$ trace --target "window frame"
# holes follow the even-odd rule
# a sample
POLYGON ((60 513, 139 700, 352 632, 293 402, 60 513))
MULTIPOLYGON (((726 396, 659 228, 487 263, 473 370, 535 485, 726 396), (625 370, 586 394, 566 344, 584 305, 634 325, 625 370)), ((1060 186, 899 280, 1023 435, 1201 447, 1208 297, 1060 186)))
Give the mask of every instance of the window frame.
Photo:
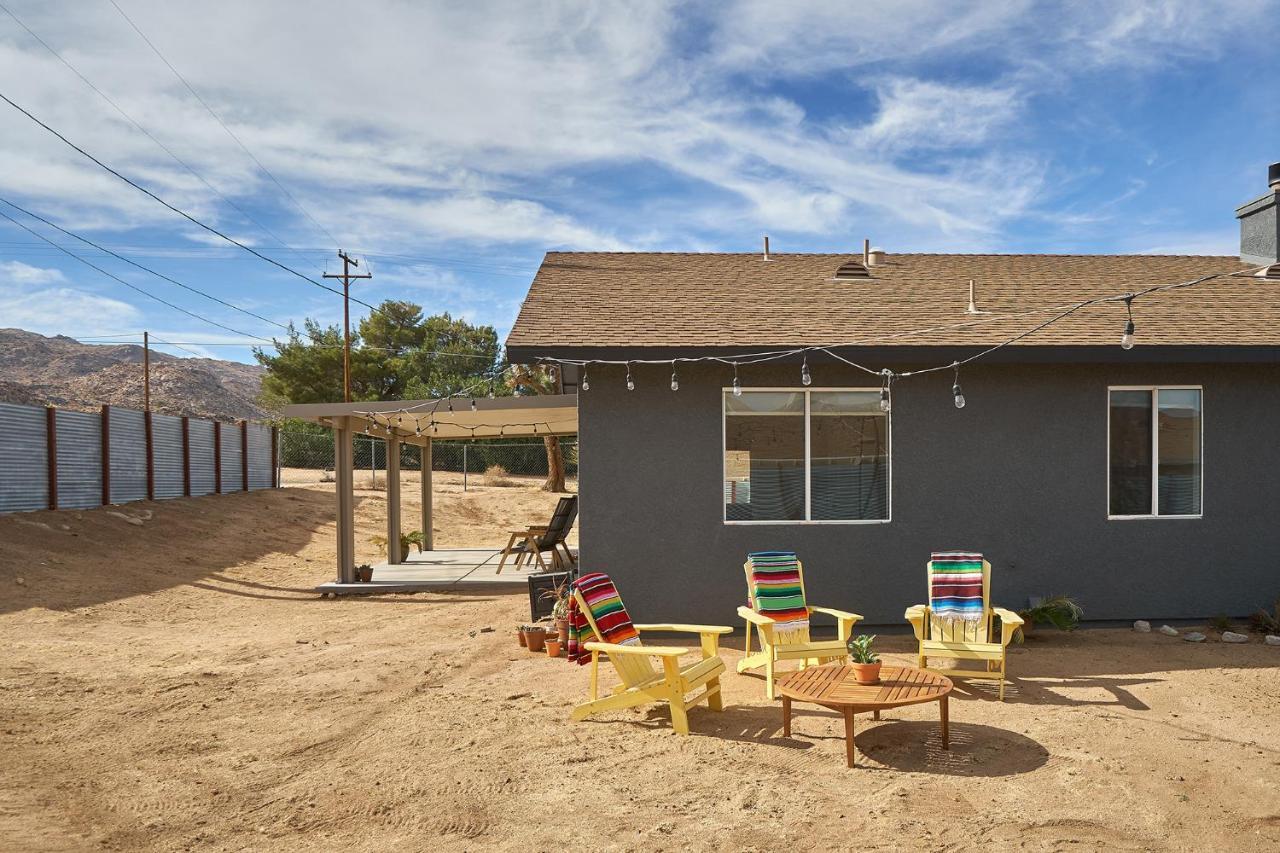
POLYGON ((1107 436, 1104 462, 1107 521, 1152 520, 1195 520, 1204 518, 1205 446, 1205 407, 1204 386, 1196 384, 1174 384, 1170 385, 1108 385, 1106 391, 1106 426, 1107 436), (1161 390, 1176 391, 1197 391, 1200 396, 1199 460, 1200 464, 1199 501, 1200 512, 1196 514, 1159 514, 1159 394, 1161 390), (1113 391, 1152 391, 1151 435, 1152 439, 1151 478, 1152 487, 1151 510, 1148 514, 1133 514, 1117 515, 1111 513, 1111 397, 1113 391))
POLYGON ((773 525, 859 525, 891 523, 893 514, 893 411, 885 413, 886 423, 887 458, 888 462, 886 488, 887 514, 884 519, 812 519, 811 402, 811 393, 868 392, 879 396, 881 387, 847 387, 843 386, 805 387, 774 386, 742 388, 743 395, 754 392, 798 393, 803 395, 804 406, 805 498, 805 518, 796 520, 784 519, 728 519, 727 514, 728 505, 725 498, 725 484, 727 480, 727 394, 732 394, 733 386, 723 386, 720 393, 721 411, 721 439, 720 443, 721 477, 719 488, 723 524, 748 526, 773 525))

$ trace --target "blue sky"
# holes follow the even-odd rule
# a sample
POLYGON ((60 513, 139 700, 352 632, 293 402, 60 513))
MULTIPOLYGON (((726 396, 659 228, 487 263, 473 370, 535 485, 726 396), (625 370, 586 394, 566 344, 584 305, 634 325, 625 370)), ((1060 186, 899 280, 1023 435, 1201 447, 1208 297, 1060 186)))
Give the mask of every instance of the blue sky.
MULTIPOLYGON (((864 235, 889 251, 1234 254, 1239 240, 1233 209, 1265 191, 1266 164, 1280 159, 1280 2, 1183 2, 783 3, 748 0, 691 6, 646 0, 632 4, 174 3, 116 1, 236 136, 229 134, 106 0, 71 4, 5 0, 17 18, 153 137, 126 119, 12 18, 0 12, 0 90, 105 161, 185 210, 314 279, 336 269, 339 246, 365 258, 375 277, 356 291, 368 303, 396 297, 496 326, 505 336, 544 250, 754 251, 767 232, 775 251, 859 251, 864 235)), ((340 299, 217 240, 84 160, 8 106, 0 103, 0 195, 158 271, 279 323, 341 320, 340 299)), ((191 352, 249 361, 246 338, 192 318, 132 291, 0 219, 0 325, 87 338, 150 332, 191 352)), ((239 332, 269 338, 279 328, 214 303, 76 244, 0 204, 1 209, 135 285, 239 332)))

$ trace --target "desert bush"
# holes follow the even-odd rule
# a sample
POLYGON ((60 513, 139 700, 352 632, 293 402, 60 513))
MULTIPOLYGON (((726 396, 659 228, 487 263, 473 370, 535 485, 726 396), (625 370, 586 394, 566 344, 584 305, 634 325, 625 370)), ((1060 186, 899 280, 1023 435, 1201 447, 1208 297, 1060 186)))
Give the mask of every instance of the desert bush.
POLYGON ((1259 633, 1268 634, 1280 634, 1280 600, 1277 600, 1271 613, 1264 609, 1260 609, 1249 617, 1251 629, 1259 633))
POLYGON ((509 472, 501 465, 495 464, 488 467, 484 473, 482 483, 487 486, 498 487, 507 487, 515 485, 515 481, 511 480, 509 472))

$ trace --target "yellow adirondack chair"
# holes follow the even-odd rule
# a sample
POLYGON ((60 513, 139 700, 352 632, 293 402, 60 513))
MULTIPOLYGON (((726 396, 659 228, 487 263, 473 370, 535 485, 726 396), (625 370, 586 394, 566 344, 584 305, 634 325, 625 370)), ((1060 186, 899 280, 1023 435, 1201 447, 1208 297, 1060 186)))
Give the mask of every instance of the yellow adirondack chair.
MULTIPOLYGON (((738 673, 764 666, 766 682, 766 697, 771 700, 775 698, 774 682, 777 662, 788 660, 801 660, 800 668, 842 659, 848 656, 847 644, 854 624, 862 619, 861 615, 835 609, 805 605, 810 615, 819 613, 831 616, 837 620, 838 640, 811 641, 808 627, 789 631, 776 631, 773 619, 757 611, 753 599, 750 606, 738 607, 737 614, 746 621, 744 656, 737 664, 738 673), (762 650, 752 654, 752 632, 754 626, 762 650)), ((751 562, 747 561, 743 566, 748 589, 748 597, 752 597, 751 562)), ((804 588, 802 563, 797 559, 802 592, 804 588)))
MULTIPOLYGON (((692 650, 679 646, 620 645, 591 641, 583 646, 590 654, 590 700, 574 707, 570 718, 578 722, 595 713, 664 701, 670 708, 674 733, 689 735, 687 711, 704 700, 713 711, 723 710, 719 677, 727 668, 718 654, 719 636, 733 631, 727 626, 672 624, 634 624, 638 632, 659 631, 700 634, 701 658, 698 662, 682 666, 678 659, 692 650), (599 659, 601 654, 607 655, 622 683, 613 688, 612 695, 599 698, 599 659), (659 658, 662 664, 661 671, 654 667, 651 658, 659 658), (684 697, 700 688, 704 689, 687 702, 684 697)), ((581 593, 575 590, 574 597, 597 639, 602 636, 581 593)))
MULTIPOLYGON (((983 661, 986 671, 952 669, 931 671, 950 677, 958 676, 999 680, 999 699, 1003 702, 1006 676, 1006 650, 1017 628, 1023 624, 1023 620, 1013 611, 989 605, 991 564, 985 558, 982 562, 983 570, 983 617, 975 622, 941 619, 932 615, 932 586, 927 584, 930 589, 929 604, 912 606, 906 610, 905 617, 912 625, 915 636, 919 643, 919 669, 929 669, 927 662, 930 657, 983 661), (1000 618, 1000 635, 997 640, 993 635, 994 617, 1000 618)), ((926 580, 929 569, 926 563, 926 580)))

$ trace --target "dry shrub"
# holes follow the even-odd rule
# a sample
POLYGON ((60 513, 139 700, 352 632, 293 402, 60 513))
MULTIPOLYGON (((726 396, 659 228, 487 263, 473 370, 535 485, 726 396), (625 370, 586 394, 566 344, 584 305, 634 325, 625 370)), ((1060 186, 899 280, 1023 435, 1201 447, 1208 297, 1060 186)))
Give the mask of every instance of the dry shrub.
POLYGON ((507 487, 516 485, 515 481, 512 480, 508 471, 501 465, 496 464, 489 467, 485 472, 483 476, 483 484, 487 486, 496 487, 507 487))

